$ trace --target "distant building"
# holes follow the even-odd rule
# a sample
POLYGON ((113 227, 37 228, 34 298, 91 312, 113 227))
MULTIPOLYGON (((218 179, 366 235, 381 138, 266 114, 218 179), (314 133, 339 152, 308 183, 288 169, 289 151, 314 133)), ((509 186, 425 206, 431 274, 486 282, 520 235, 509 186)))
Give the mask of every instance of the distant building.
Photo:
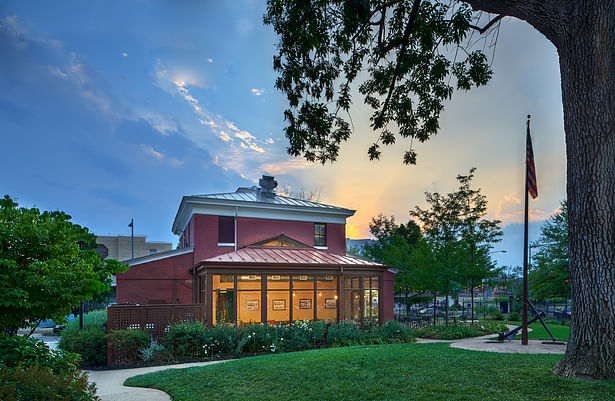
MULTIPOLYGON (((132 251, 131 236, 118 235, 120 236, 97 236, 97 251, 103 259, 111 258, 120 261, 124 261, 132 259, 132 251)), ((172 244, 168 242, 151 242, 147 241, 146 236, 134 236, 134 258, 146 256, 162 252, 168 251, 172 249, 172 244)))

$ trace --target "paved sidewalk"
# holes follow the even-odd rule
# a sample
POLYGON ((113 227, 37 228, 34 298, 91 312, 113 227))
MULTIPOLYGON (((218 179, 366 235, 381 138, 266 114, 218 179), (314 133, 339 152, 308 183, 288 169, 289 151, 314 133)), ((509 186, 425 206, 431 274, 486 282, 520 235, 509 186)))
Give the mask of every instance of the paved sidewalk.
MULTIPOLYGON (((439 340, 418 338, 416 343, 451 343, 450 347, 455 348, 478 351, 508 353, 538 354, 565 354, 566 344, 543 344, 541 340, 529 340, 527 345, 522 345, 520 340, 505 341, 501 343, 490 339, 497 337, 497 333, 483 336, 458 340, 439 340)), ((508 325, 509 329, 517 326, 508 325)))
POLYGON ((210 365, 227 361, 210 361, 208 362, 202 362, 172 365, 150 367, 99 371, 87 371, 89 378, 89 382, 97 384, 97 395, 104 401, 171 401, 170 396, 164 392, 159 390, 124 386, 123 384, 126 379, 133 376, 170 369, 176 369, 210 365))

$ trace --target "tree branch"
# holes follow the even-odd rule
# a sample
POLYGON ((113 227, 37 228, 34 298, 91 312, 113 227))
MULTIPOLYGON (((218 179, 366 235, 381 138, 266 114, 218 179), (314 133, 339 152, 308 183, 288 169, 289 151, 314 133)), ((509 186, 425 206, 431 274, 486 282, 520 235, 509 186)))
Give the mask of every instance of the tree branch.
POLYGON ((481 28, 477 26, 469 24, 468 26, 473 29, 477 31, 481 34, 484 34, 487 30, 504 17, 504 15, 500 14, 487 23, 484 27, 481 28))
MULTIPOLYGON (((402 46, 398 55, 397 61, 394 73, 390 84, 389 91, 378 120, 382 122, 387 109, 394 90, 396 81, 398 77, 399 72, 401 65, 402 59, 406 50, 412 29, 414 25, 418 12, 422 0, 415 0, 410 14, 408 23, 406 26, 402 40, 402 46)), ((375 125, 378 126, 378 121, 375 121, 375 125)))

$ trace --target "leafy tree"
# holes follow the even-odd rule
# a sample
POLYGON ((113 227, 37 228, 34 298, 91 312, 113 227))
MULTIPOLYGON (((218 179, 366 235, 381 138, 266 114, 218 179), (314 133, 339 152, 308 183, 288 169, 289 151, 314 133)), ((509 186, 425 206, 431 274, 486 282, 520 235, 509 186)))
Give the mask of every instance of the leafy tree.
POLYGON ((480 189, 474 189, 470 187, 476 169, 472 168, 468 175, 458 175, 456 180, 460 183, 457 191, 442 195, 436 192, 432 193, 425 193, 429 208, 424 210, 417 206, 410 214, 419 220, 422 226, 427 240, 432 248, 437 268, 439 279, 446 297, 445 308, 445 317, 448 324, 449 294, 459 288, 463 281, 468 280, 473 288, 485 278, 497 273, 489 256, 489 250, 494 242, 497 242, 502 234, 497 220, 491 221, 484 218, 487 208, 487 199, 480 193, 480 189))
POLYGON ((126 267, 113 260, 101 260, 95 250, 97 238, 85 228, 70 222, 71 216, 59 211, 46 211, 42 213, 36 208, 18 208, 18 204, 7 195, 0 202, 0 330, 5 334, 14 335, 20 327, 32 326, 36 327, 42 320, 51 319, 62 322, 71 311, 71 307, 78 305, 81 301, 88 300, 109 288, 111 274, 125 271, 126 267))
POLYGON ((501 221, 486 219, 488 201, 485 196, 481 194, 480 189, 471 189, 470 185, 475 169, 473 168, 468 176, 458 176, 460 187, 458 193, 462 209, 461 218, 461 244, 464 254, 460 262, 460 276, 466 282, 471 294, 471 318, 474 319, 474 290, 485 279, 496 277, 502 272, 502 268, 497 268, 491 259, 490 252, 493 244, 500 241, 503 234, 499 225, 501 221))
POLYGON ((416 274, 417 266, 417 261, 414 254, 415 248, 421 237, 420 229, 412 220, 405 224, 396 224, 394 217, 387 217, 380 214, 371 220, 370 225, 370 233, 376 238, 375 242, 366 244, 363 249, 363 255, 371 259, 388 265, 398 270, 394 282, 395 292, 404 294, 405 296, 407 311, 409 306, 409 293, 416 292, 416 289, 422 287, 421 276, 416 274))
MULTIPOLYGON (((486 83, 491 75, 486 56, 480 51, 471 49, 469 32, 475 31, 490 39, 505 15, 528 22, 556 47, 559 55, 568 164, 567 195, 570 217, 570 269, 572 304, 571 336, 565 355, 554 369, 554 374, 570 377, 615 378, 615 247, 615 198, 611 195, 615 184, 615 48, 611 45, 615 36, 615 3, 596 0, 451 0, 323 0, 307 1, 269 0, 264 22, 271 25, 279 36, 278 54, 274 56, 274 68, 278 73, 276 87, 286 94, 290 107, 284 113, 290 154, 321 162, 333 161, 338 157, 339 147, 352 133, 349 115, 354 87, 358 87, 365 103, 373 109, 371 123, 378 136, 367 152, 372 159, 380 157, 380 145, 392 145, 399 137, 424 142, 437 132, 439 114, 455 89, 467 90, 486 83), (473 10, 497 15, 488 22, 473 10)), ((416 151, 410 146, 404 157, 404 163, 416 163, 416 151)))
POLYGON ((557 297, 568 298, 570 293, 569 281, 570 277, 568 257, 568 209, 566 200, 561 202, 561 209, 542 225, 539 240, 531 245, 539 250, 533 255, 531 270, 529 274, 529 282, 531 291, 534 298, 542 300, 553 297, 557 297))

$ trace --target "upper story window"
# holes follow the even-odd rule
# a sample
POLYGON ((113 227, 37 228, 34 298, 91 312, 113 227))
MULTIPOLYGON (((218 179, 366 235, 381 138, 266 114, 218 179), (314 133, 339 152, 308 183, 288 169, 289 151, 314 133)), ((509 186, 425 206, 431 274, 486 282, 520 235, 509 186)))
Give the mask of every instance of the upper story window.
POLYGON ((235 230, 234 217, 220 216, 218 218, 218 244, 229 244, 233 245, 235 242, 235 230))
POLYGON ((326 247, 327 245, 326 228, 326 224, 324 223, 315 223, 314 226, 314 246, 319 247, 326 247))

